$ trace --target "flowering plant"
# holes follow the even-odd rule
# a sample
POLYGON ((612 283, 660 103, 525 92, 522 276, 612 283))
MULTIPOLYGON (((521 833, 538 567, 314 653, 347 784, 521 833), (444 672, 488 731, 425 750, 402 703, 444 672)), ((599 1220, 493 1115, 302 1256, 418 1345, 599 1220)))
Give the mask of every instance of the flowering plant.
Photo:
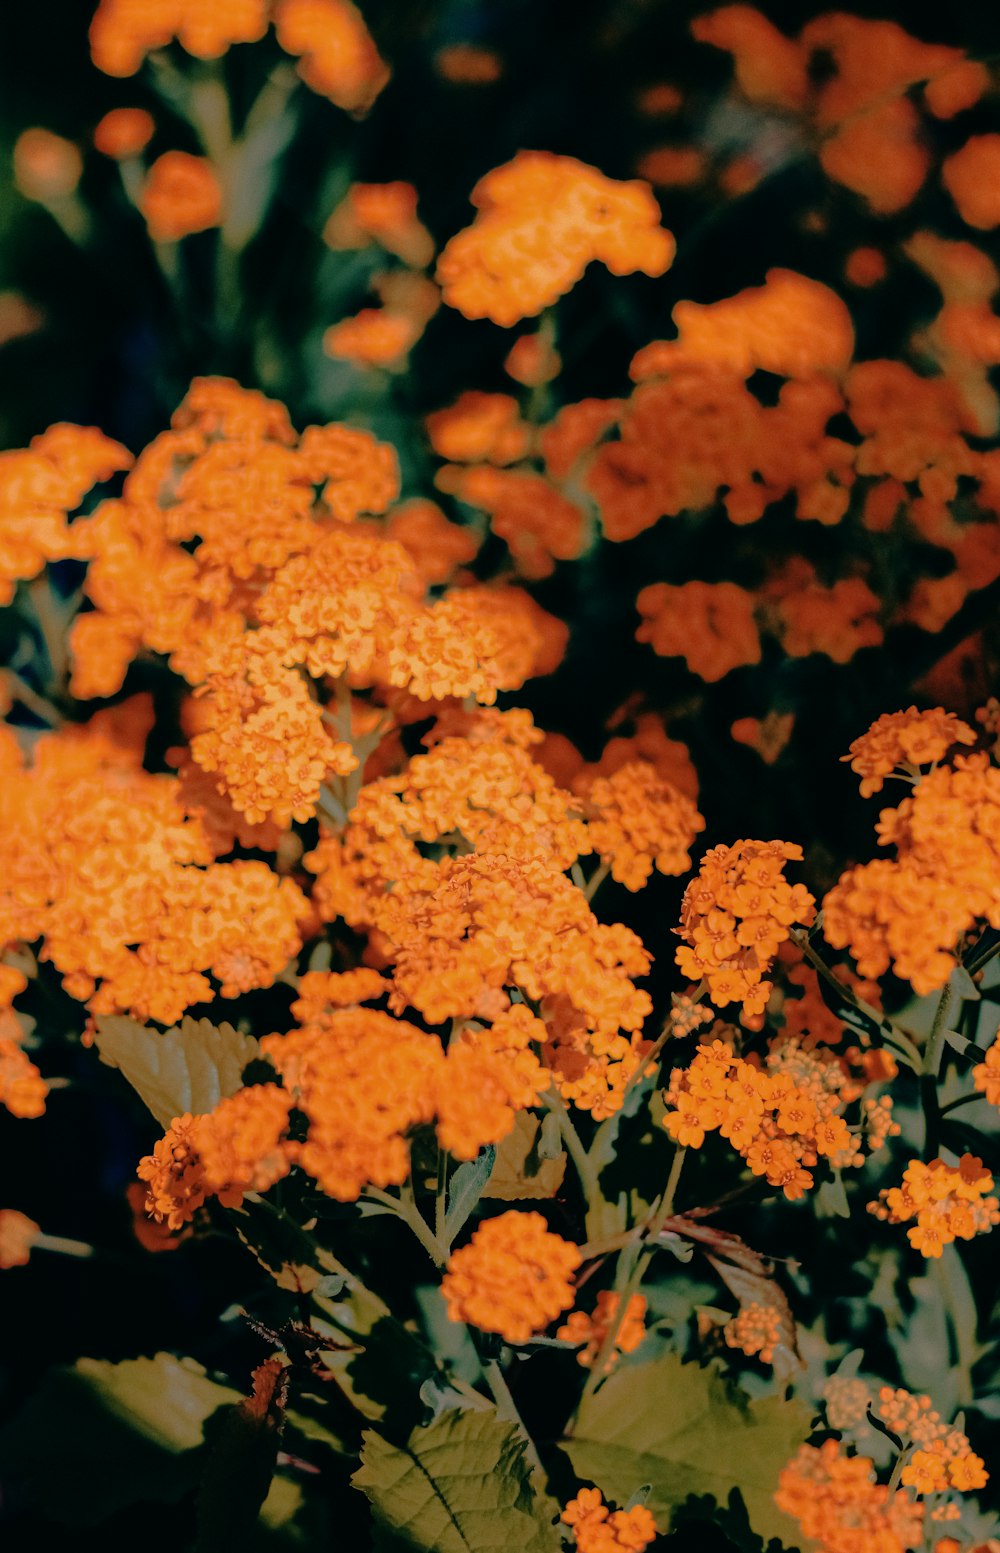
MULTIPOLYGON (((987 48, 821 8, 794 32, 745 4, 644 23, 607 4, 579 27, 565 80, 613 60, 632 129, 602 145, 557 123, 530 145, 476 141, 477 172, 462 183, 407 156, 399 117, 416 94, 501 108, 527 68, 502 20, 488 46, 443 8, 430 29, 341 0, 98 0, 85 42, 102 109, 84 136, 19 124, 11 161, 22 223, 85 267, 114 244, 142 255, 143 299, 122 332, 159 373, 101 414, 47 414, 0 457, 0 588, 6 608, 0 737, 0 1094, 5 1145, 0 1263, 24 1345, 1 1363, 0 1513, 25 1540, 48 1518, 151 1546, 258 1546, 598 1553, 684 1545, 854 1553, 965 1553, 996 1545, 988 1501, 997 1365, 989 1265, 1000 1101, 1000 634, 997 271, 985 236, 1000 226, 995 82, 987 48), (801 174, 804 187, 751 263, 731 254, 702 287, 693 259, 801 174), (676 43, 669 79, 647 66, 652 39, 676 43)), ((12 291, 3 350, 41 348, 47 299, 12 291)))

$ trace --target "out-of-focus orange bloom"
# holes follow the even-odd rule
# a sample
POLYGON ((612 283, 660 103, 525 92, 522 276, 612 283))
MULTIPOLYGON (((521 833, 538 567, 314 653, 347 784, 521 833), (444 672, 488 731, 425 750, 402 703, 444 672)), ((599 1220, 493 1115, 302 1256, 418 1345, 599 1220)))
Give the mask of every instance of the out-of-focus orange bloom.
POLYGON ((548 1230, 545 1219, 538 1212, 511 1210, 481 1223, 468 1245, 452 1254, 440 1288, 452 1321, 467 1321, 481 1330, 499 1333, 509 1343, 525 1343, 574 1302, 573 1274, 580 1264, 579 1248, 548 1230))
POLYGON ((692 581, 676 587, 662 582, 651 584, 640 592, 636 604, 643 621, 635 634, 638 641, 649 642, 657 656, 683 656, 692 672, 713 684, 738 666, 760 662, 761 644, 755 617, 756 598, 735 584, 726 582, 714 584, 692 581))
POLYGON ((706 173, 707 163, 705 153, 695 146, 667 145, 651 149, 643 153, 636 166, 636 173, 653 185, 666 188, 687 188, 701 182, 706 173))
POLYGON ((36 1067, 14 1038, 6 1034, 0 1034, 0 1103, 14 1116, 21 1118, 33 1118, 44 1114, 48 1086, 36 1067))
POLYGON ((854 346, 853 326, 845 302, 827 286, 791 270, 775 268, 768 272, 763 286, 748 288, 717 303, 678 302, 671 313, 679 334, 676 342, 655 342, 636 354, 630 373, 637 382, 668 369, 675 361, 699 361, 727 367, 745 377, 758 369, 795 379, 825 372, 840 376, 850 363, 854 346))
POLYGON ((911 202, 923 184, 930 166, 930 154, 919 138, 919 116, 913 104, 906 98, 897 98, 845 120, 820 146, 820 163, 831 179, 861 196, 876 214, 887 215, 902 210, 911 202))
POLYGON ((365 309, 326 330, 323 337, 323 351, 332 358, 350 361, 360 366, 382 366, 393 372, 405 368, 408 353, 422 332, 420 325, 411 317, 380 307, 365 309))
POLYGON ((788 744, 795 721, 795 714, 770 712, 763 720, 750 716, 737 719, 732 725, 730 731, 734 740, 755 750, 764 762, 769 765, 774 763, 788 744))
POLYGON ((945 160, 941 174, 943 184, 951 196, 961 217, 968 225, 980 230, 991 230, 1000 224, 1000 134, 990 133, 970 137, 960 149, 945 160))
POLYGON ((924 99, 931 113, 939 119, 949 119, 975 105, 989 89, 991 80, 989 69, 980 61, 966 59, 930 78, 924 88, 924 99))
POLYGON ((417 192, 412 184, 397 181, 383 184, 355 183, 329 217, 324 228, 324 240, 333 250, 363 248, 372 240, 417 268, 425 266, 434 255, 433 239, 417 215, 417 192))
POLYGON ((268 23, 268 0, 194 0, 101 0, 90 26, 90 45, 94 65, 114 77, 134 75, 148 52, 165 47, 175 38, 191 54, 204 59, 220 57, 234 43, 257 41, 264 36, 268 23))
POLYGON ((27 1216, 15 1209, 1 1209, 0 1214, 0 1270, 26 1265, 30 1258, 30 1253, 41 1227, 27 1216))
POLYGON ((155 131, 155 123, 151 114, 146 109, 135 107, 122 107, 108 111, 94 129, 93 141, 95 148, 104 155, 119 160, 137 156, 150 141, 155 131))
POLYGON ((480 212, 473 225, 452 238, 439 259, 437 274, 446 302, 470 318, 488 318, 505 327, 537 314, 576 284, 589 263, 597 259, 618 276, 639 271, 651 276, 662 275, 673 259, 674 238, 659 225, 660 211, 646 184, 617 182, 573 158, 545 152, 520 152, 512 161, 488 173, 474 188, 471 199, 480 212))
POLYGON ((440 76, 453 83, 467 85, 491 84, 499 80, 503 72, 503 61, 495 51, 484 47, 465 43, 458 43, 439 49, 434 57, 434 66, 440 76))
POLYGON ((860 247, 855 249, 848 255, 845 265, 845 276, 851 284, 865 288, 875 285, 886 277, 887 267, 885 257, 881 250, 871 247, 860 247))
POLYGON ((683 93, 676 85, 666 82, 659 82, 641 89, 636 100, 637 111, 644 116, 651 117, 668 116, 678 112, 683 105, 683 93))
POLYGON ((422 578, 430 585, 440 584, 449 580, 457 569, 472 562, 479 548, 479 537, 472 529, 449 521, 436 503, 418 498, 402 504, 391 511, 386 526, 387 534, 405 548, 411 556, 422 578))
POLYGON ((79 149, 70 141, 43 128, 31 128, 22 132, 15 143, 13 154, 14 179, 19 192, 29 199, 41 202, 63 199, 74 193, 82 173, 83 163, 79 149))
POLYGON ((274 19, 279 44, 289 53, 300 57, 299 72, 311 88, 351 113, 364 113, 370 108, 388 81, 391 73, 378 51, 359 10, 350 0, 275 0, 274 19))
POLYGON ((874 1461, 864 1456, 848 1456, 841 1440, 828 1439, 819 1447, 804 1445, 781 1473, 775 1500, 779 1508, 799 1521, 802 1535, 833 1553, 869 1553, 903 1553, 920 1545, 924 1534, 924 1508, 903 1488, 892 1489, 877 1482, 874 1461))
POLYGON ((540 333, 523 335, 518 338, 505 358, 504 369, 511 378, 527 387, 539 387, 555 379, 561 370, 561 357, 552 344, 540 333))
POLYGON ((443 458, 453 462, 507 464, 519 461, 530 451, 532 428, 521 419, 517 401, 510 395, 467 390, 451 405, 427 416, 426 425, 432 448, 443 458))
POLYGON ((190 234, 218 226, 222 218, 222 189, 214 169, 207 159, 174 149, 161 155, 151 166, 140 198, 140 207, 148 225, 151 237, 157 242, 174 242, 190 234))
POLYGON ((697 17, 691 24, 692 35, 699 41, 727 51, 733 55, 738 87, 749 100, 768 106, 797 110, 805 107, 809 90, 806 62, 799 47, 776 28, 761 12, 746 4, 726 5, 697 17))
POLYGON ((12 290, 0 290, 0 347, 11 341, 30 335, 40 328, 44 322, 44 315, 39 309, 32 305, 22 293, 12 290))
POLYGON ((435 482, 439 488, 490 514, 492 530, 506 542, 522 576, 537 580, 551 574, 556 561, 576 559, 586 548, 589 536, 584 511, 541 475, 519 470, 499 469, 487 464, 469 468, 448 465, 439 472, 435 482))
POLYGON ((689 849, 697 833, 704 829, 704 821, 689 798, 663 781, 649 762, 638 760, 622 764, 613 774, 574 784, 584 801, 590 839, 596 853, 610 865, 612 877, 633 891, 643 888, 654 869, 666 875, 680 875, 690 867, 689 849))

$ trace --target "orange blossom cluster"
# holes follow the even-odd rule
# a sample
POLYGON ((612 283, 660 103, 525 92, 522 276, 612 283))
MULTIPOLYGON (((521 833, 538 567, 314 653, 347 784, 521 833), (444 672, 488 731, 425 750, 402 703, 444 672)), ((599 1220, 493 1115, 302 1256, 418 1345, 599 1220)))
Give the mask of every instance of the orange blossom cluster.
POLYGON ((869 1204, 869 1210, 878 1218, 895 1224, 912 1222, 906 1234, 909 1242, 927 1258, 940 1258, 945 1246, 959 1239, 967 1240, 990 1230, 1000 1219, 1000 1205, 993 1193, 994 1177, 974 1155, 964 1153, 955 1167, 939 1157, 928 1163, 913 1159, 905 1168, 901 1186, 882 1190, 877 1200, 869 1204))
POLYGON ((584 1488, 562 1509, 561 1521, 572 1528, 577 1553, 640 1553, 656 1539, 656 1527, 652 1513, 643 1505, 635 1505, 631 1509, 610 1511, 598 1488, 584 1488))
POLYGON ((540 1212, 511 1210, 482 1222, 467 1245, 451 1254, 440 1288, 452 1321, 466 1321, 484 1331, 499 1333, 510 1344, 526 1343, 574 1302, 573 1276, 580 1263, 579 1248, 549 1230, 540 1212))

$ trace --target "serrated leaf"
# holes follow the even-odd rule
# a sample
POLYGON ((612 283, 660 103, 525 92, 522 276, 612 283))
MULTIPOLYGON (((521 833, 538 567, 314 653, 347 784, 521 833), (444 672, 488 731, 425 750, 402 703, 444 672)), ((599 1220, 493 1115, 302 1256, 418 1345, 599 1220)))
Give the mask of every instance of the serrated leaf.
POLYGON ((524 1443, 514 1425, 501 1422, 494 1411, 456 1411, 443 1414, 429 1426, 412 1431, 405 1447, 397 1447, 370 1430, 364 1436, 361 1467, 351 1481, 368 1496, 380 1525, 393 1535, 401 1547, 419 1548, 424 1553, 530 1553, 558 1553, 562 1541, 553 1523, 559 1507, 552 1500, 535 1495, 531 1487, 524 1443))
MULTIPOLYGON (((516 1114, 514 1130, 497 1146, 495 1163, 487 1184, 482 1193, 485 1198, 512 1201, 552 1198, 558 1191, 566 1174, 566 1152, 543 1156, 540 1147, 542 1136, 539 1120, 529 1112, 520 1112, 516 1114)), ((546 1134, 546 1145, 551 1148, 551 1136, 546 1134)))
POLYGON ((258 1041, 226 1024, 215 1025, 207 1019, 184 1018, 179 1026, 162 1032, 125 1016, 107 1016, 96 1019, 95 1044, 104 1063, 120 1069, 164 1130, 183 1113, 204 1114, 241 1087, 243 1070, 259 1055, 258 1041))
POLYGON ((496 1149, 490 1144, 482 1150, 476 1159, 462 1164, 455 1172, 450 1184, 445 1222, 445 1241, 449 1247, 461 1230, 483 1193, 492 1173, 496 1158, 496 1149))
POLYGON ((643 1483, 652 1485, 647 1505, 664 1531, 674 1511, 692 1496, 711 1495, 720 1507, 728 1505, 734 1488, 741 1495, 753 1530, 765 1540, 776 1536, 793 1548, 801 1537, 796 1523, 776 1508, 773 1498, 779 1474, 809 1432, 810 1412, 800 1403, 775 1396, 751 1401, 727 1384, 715 1370, 685 1363, 669 1352, 652 1362, 620 1368, 582 1406, 573 1437, 562 1443, 580 1480, 595 1483, 608 1499, 623 1505, 643 1483))
POLYGON ((13 1506, 19 1498, 40 1507, 49 1518, 71 1525, 94 1525, 127 1506, 145 1501, 175 1501, 195 1485, 202 1455, 204 1423, 220 1408, 239 1400, 239 1393, 212 1380, 196 1362, 163 1354, 118 1363, 84 1358, 71 1368, 50 1370, 40 1387, 0 1433, 0 1465, 6 1497, 13 1506))

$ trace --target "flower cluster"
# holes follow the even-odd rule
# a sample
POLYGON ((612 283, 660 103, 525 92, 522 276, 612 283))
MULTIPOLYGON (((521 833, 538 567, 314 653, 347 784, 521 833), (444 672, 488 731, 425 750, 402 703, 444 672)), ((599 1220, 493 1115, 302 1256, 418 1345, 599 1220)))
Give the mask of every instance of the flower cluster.
POLYGON ((452 1321, 466 1321, 483 1331, 499 1333, 508 1343, 525 1344, 574 1302, 573 1275, 581 1262, 578 1248, 550 1231, 541 1213, 510 1211, 482 1222, 468 1243, 451 1256, 440 1288, 452 1321))
POLYGON ((38 1224, 16 1209, 1 1209, 0 1214, 0 1271, 28 1264, 32 1248, 40 1231, 38 1224))
POLYGON ((626 1553, 640 1553, 656 1538, 656 1525, 651 1512, 643 1505, 635 1505, 631 1509, 610 1511, 598 1488, 584 1488, 564 1507, 560 1520, 572 1528, 575 1546, 579 1553, 626 1553))
POLYGON ((618 183, 573 158, 545 152, 520 152, 512 161, 488 173, 476 186, 470 198, 480 213, 473 225, 450 240, 440 257, 436 273, 446 302, 470 319, 487 317, 504 327, 541 312, 575 284, 591 261, 597 260, 619 276, 639 270, 653 277, 664 274, 674 255, 673 237, 659 226, 660 211, 645 183, 618 183))
POLYGON ((903 1485, 912 1487, 918 1495, 937 1494, 951 1488, 961 1492, 973 1491, 984 1487, 988 1479, 982 1459, 972 1452, 967 1436, 960 1430, 946 1425, 927 1395, 916 1396, 901 1388, 882 1386, 875 1409, 880 1419, 911 1449, 900 1478, 903 1485))
MULTIPOLYGON (((810 1170, 822 1156, 836 1169, 862 1164, 859 1132, 850 1130, 842 1112, 861 1097, 866 1079, 854 1077, 846 1061, 827 1051, 807 1051, 794 1038, 774 1045, 763 1067, 758 1060, 739 1057, 727 1043, 718 1039, 700 1044, 696 1056, 687 1068, 673 1068, 664 1098, 668 1107, 662 1123, 676 1143, 700 1148, 708 1132, 718 1131, 743 1157, 751 1170, 794 1201, 815 1183, 810 1170)), ((879 1148, 894 1127, 890 1113, 877 1102, 862 1113, 871 1126, 868 1141, 870 1149, 879 1148)))
POLYGON ((578 1347, 577 1361, 586 1368, 591 1370, 611 1330, 615 1332, 613 1347, 606 1361, 606 1370, 611 1371, 619 1353, 631 1353, 639 1346, 645 1336, 646 1300, 640 1293, 631 1296, 619 1321, 620 1296, 613 1291, 601 1290, 592 1314, 575 1309, 556 1333, 557 1337, 578 1347))
POLYGON ((882 1190, 877 1200, 869 1204, 869 1210, 879 1219, 895 1224, 913 1222, 907 1232, 909 1242, 927 1258, 939 1258, 945 1246, 959 1239, 970 1239, 991 1229, 1000 1219, 1000 1205, 993 1193, 994 1177, 974 1155, 964 1153, 955 1167, 939 1157, 927 1164, 913 1159, 904 1170, 902 1185, 882 1190))
POLYGON ((810 926, 815 914, 815 901, 802 884, 790 885, 783 876, 784 863, 802 858, 801 848, 794 843, 739 841, 730 846, 718 845, 704 854, 697 877, 688 885, 682 902, 680 934, 685 944, 675 952, 680 970, 693 981, 705 980, 711 1001, 719 1008, 741 1002, 744 1022, 759 1023, 773 986, 764 976, 794 925, 810 926))
POLYGON ((263 1192, 288 1173, 289 1161, 281 1142, 287 1126, 291 1097, 272 1083, 243 1089, 221 1102, 212 1113, 196 1116, 187 1113, 175 1119, 150 1156, 142 1158, 137 1173, 147 1184, 146 1212, 171 1229, 180 1229, 210 1197, 216 1197, 224 1206, 239 1207, 247 1191, 263 1192))
POLYGON ((828 1553, 906 1553, 922 1541, 925 1510, 902 1488, 892 1489, 877 1481, 873 1460, 862 1455, 847 1455, 840 1441, 829 1438, 819 1446, 804 1445, 781 1473, 775 1500, 779 1508, 796 1519, 805 1538, 812 1539, 828 1553))
MULTIPOLYGON (((879 977, 891 968, 922 996, 943 986, 956 966, 959 938, 983 918, 992 926, 1000 925, 1000 901, 997 884, 997 818, 1000 813, 1000 772, 985 753, 972 753, 929 771, 898 807, 882 811, 878 827, 880 844, 896 846, 897 859, 879 859, 847 870, 824 900, 824 935, 835 948, 849 948, 862 975, 879 977)), ((941 738, 956 737, 949 725, 941 738)), ((930 749, 940 749, 940 741, 931 741, 930 749)))
POLYGON ((886 778, 901 769, 912 777, 918 774, 916 768, 938 763, 955 744, 975 744, 976 732, 955 715, 939 708, 922 712, 912 706, 903 712, 882 714, 866 733, 852 743, 848 754, 841 758, 850 762, 852 771, 862 777, 861 794, 866 797, 880 791, 886 778))

